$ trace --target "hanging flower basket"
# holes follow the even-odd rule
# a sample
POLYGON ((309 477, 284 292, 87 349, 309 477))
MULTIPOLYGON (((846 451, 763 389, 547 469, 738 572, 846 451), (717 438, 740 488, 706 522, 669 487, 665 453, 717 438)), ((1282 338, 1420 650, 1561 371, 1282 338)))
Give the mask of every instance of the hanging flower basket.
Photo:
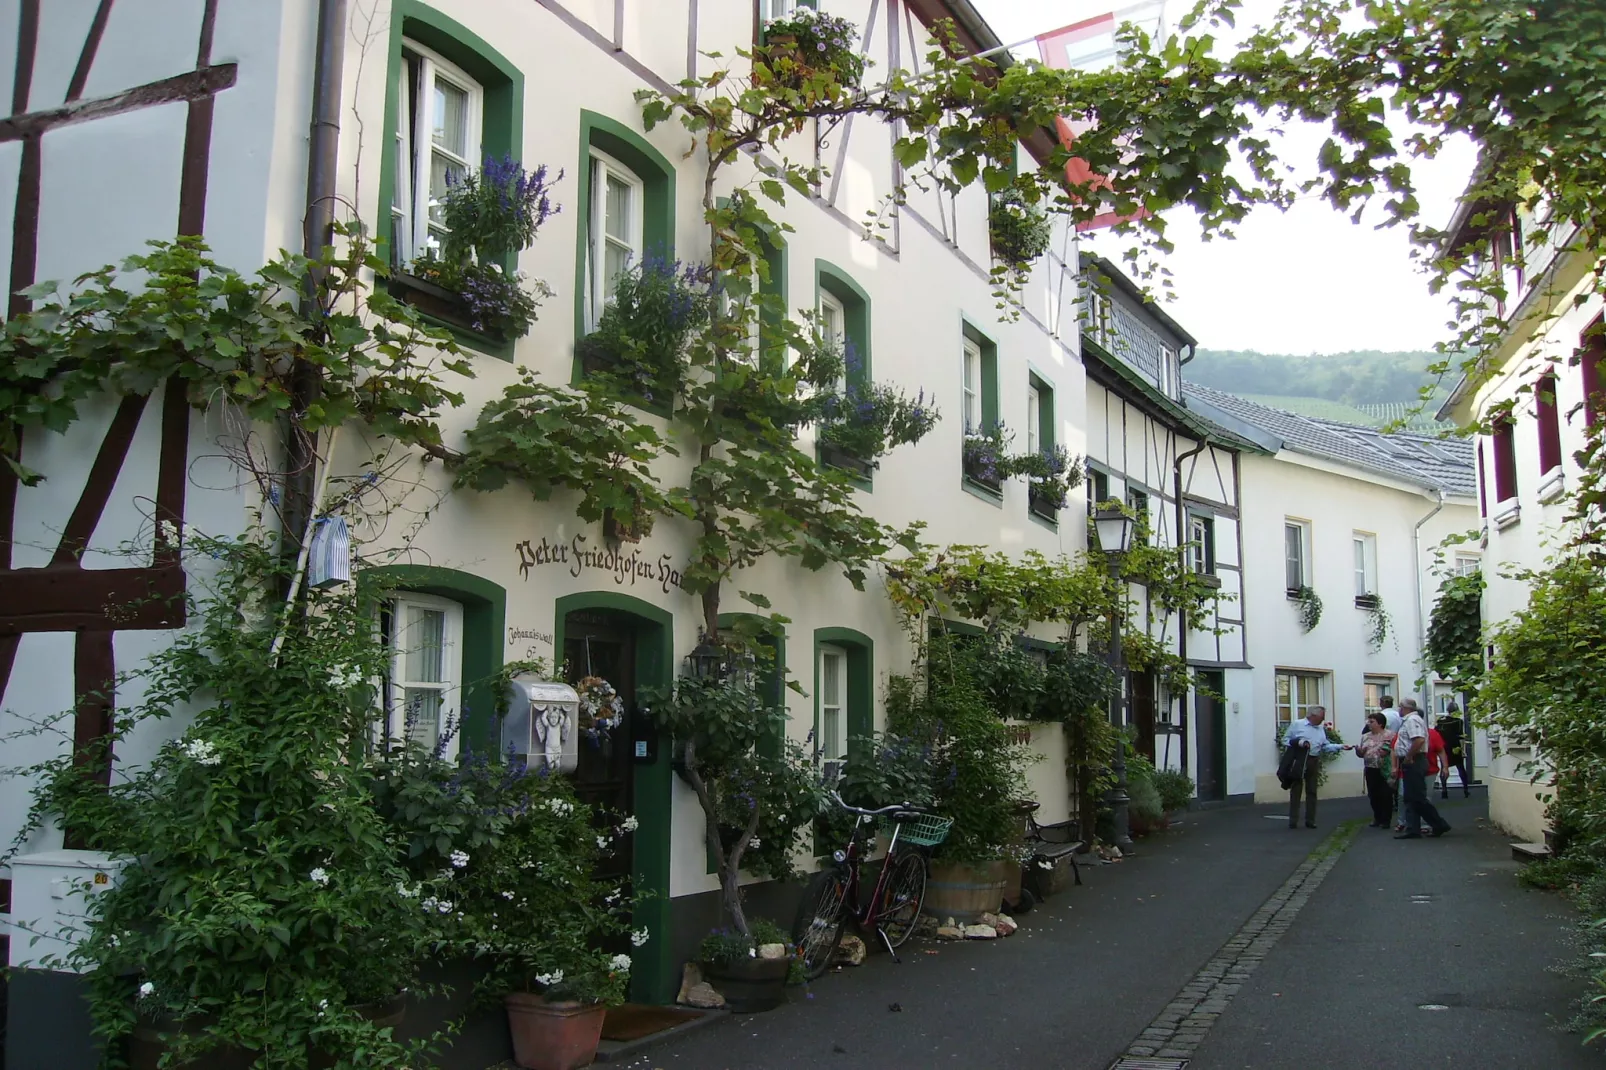
POLYGON ((823 464, 849 472, 863 479, 870 479, 876 466, 875 462, 864 460, 840 448, 828 443, 822 443, 819 448, 820 460, 823 464))

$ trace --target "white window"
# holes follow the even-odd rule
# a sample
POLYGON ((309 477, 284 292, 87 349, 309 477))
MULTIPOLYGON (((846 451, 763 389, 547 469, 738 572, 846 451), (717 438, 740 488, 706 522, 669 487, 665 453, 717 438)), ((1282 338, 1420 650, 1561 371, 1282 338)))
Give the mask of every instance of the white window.
POLYGON ((387 682, 390 738, 397 741, 406 738, 433 750, 447 732, 452 736, 443 753, 448 756, 456 753, 457 727, 460 718, 462 610, 458 603, 432 596, 408 593, 399 595, 391 602, 386 637, 392 652, 391 673, 387 682))
POLYGON ((1180 394, 1181 376, 1180 372, 1179 351, 1162 343, 1158 348, 1159 388, 1168 396, 1176 399, 1180 394))
POLYGON ((440 203, 449 185, 479 164, 483 89, 462 71, 434 53, 409 41, 404 43, 399 77, 396 140, 395 177, 391 208, 393 256, 398 264, 410 262, 430 250, 438 250, 447 232, 441 221, 440 203))
POLYGON ((1026 433, 1028 455, 1035 456, 1041 452, 1040 406, 1041 402, 1040 392, 1035 385, 1028 385, 1026 433))
MULTIPOLYGON (((821 289, 818 296, 818 320, 820 332, 825 339, 834 344, 845 360, 847 355, 846 310, 841 300, 829 292, 821 289)), ((846 365, 842 374, 838 377, 836 387, 839 393, 845 393, 847 385, 846 365)))
POLYGON ((800 7, 815 8, 817 0, 760 0, 760 16, 762 22, 767 22, 793 14, 800 7))
POLYGON ((978 344, 967 337, 963 339, 962 404, 965 433, 979 433, 982 429, 982 353, 978 344))
POLYGON ((1454 575, 1459 576, 1469 575, 1480 570, 1480 556, 1473 554, 1456 553, 1454 561, 1454 575))
POLYGON ((617 161, 594 148, 590 152, 590 202, 588 230, 586 287, 587 329, 594 330, 600 321, 603 309, 613 299, 617 275, 642 260, 644 245, 643 217, 644 185, 636 175, 617 161))
POLYGON ((1398 696, 1397 678, 1393 677, 1367 676, 1364 681, 1363 690, 1364 715, 1381 712, 1382 708, 1381 699, 1385 696, 1398 696))
POLYGON ((1311 707, 1323 704, 1322 697, 1323 675, 1311 673, 1279 670, 1276 674, 1276 705, 1279 741, 1293 719, 1306 717, 1311 707))
POLYGON ((820 652, 819 677, 819 726, 818 741, 820 754, 828 763, 844 759, 847 752, 844 735, 846 723, 847 654, 841 647, 822 646, 820 652))
POLYGON ((1311 575, 1309 566, 1310 536, 1310 526, 1307 521, 1285 520, 1285 583, 1288 591, 1293 592, 1310 585, 1311 575))
POLYGON ((1377 544, 1375 535, 1356 531, 1353 535, 1353 564, 1355 580, 1355 597, 1365 597, 1374 596, 1378 593, 1377 576, 1377 544))
POLYGON ((1214 555, 1213 517, 1201 515, 1189 515, 1188 551, 1191 567, 1196 574, 1207 575, 1214 573, 1214 555))

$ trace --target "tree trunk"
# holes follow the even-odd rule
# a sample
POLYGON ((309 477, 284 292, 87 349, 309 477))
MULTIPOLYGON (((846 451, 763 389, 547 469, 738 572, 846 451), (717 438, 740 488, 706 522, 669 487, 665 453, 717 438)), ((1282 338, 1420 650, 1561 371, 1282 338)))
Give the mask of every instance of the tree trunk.
POLYGON ((708 785, 702 776, 696 757, 695 739, 687 741, 684 759, 687 780, 697 796, 705 816, 705 841, 708 849, 715 859, 719 871, 722 905, 734 928, 745 937, 751 935, 741 900, 739 878, 741 856, 750 841, 758 821, 758 810, 756 806, 747 828, 728 854, 720 840, 717 810, 708 785))

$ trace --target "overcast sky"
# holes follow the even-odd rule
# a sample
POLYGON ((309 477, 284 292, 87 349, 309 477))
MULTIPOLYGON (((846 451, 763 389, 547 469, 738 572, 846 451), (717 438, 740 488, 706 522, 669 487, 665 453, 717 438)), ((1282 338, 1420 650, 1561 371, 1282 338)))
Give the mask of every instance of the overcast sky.
MULTIPOLYGON (((1201 241, 1190 211, 1172 217, 1169 235, 1178 248, 1165 259, 1174 276, 1176 298, 1166 310, 1209 349, 1252 349, 1264 352, 1327 353, 1359 349, 1396 350, 1426 349, 1446 337, 1447 303, 1429 293, 1426 279, 1409 257, 1410 244, 1404 228, 1377 230, 1367 218, 1355 225, 1318 198, 1302 200, 1286 213, 1259 208, 1238 228, 1236 240, 1201 241)), ((1128 4, 1128 0, 972 0, 1004 42, 1012 43, 1128 4)), ((1425 220, 1442 226, 1471 171, 1476 151, 1465 141, 1448 146, 1437 159, 1412 165, 1425 220)), ((1324 135, 1309 128, 1289 131, 1283 148, 1309 172, 1324 135)), ((1246 0, 1238 26, 1247 27, 1274 15, 1277 0, 1246 0)), ((1130 243, 1106 236, 1093 247, 1113 258, 1130 243)), ((1173 21, 1192 6, 1184 0, 1169 0, 1167 17, 1173 21)), ((1021 57, 1038 58, 1035 44, 1016 50, 1021 57)))

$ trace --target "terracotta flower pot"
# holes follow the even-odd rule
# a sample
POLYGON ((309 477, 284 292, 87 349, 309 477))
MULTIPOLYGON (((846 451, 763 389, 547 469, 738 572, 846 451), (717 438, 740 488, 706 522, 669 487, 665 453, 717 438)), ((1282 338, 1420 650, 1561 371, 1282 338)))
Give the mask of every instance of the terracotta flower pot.
POLYGON ((512 993, 505 997, 516 1064, 525 1070, 576 1070, 593 1062, 600 1039, 607 1008, 603 1003, 548 1002, 539 995, 528 993, 512 993))
POLYGON ((754 1013, 773 1009, 785 1001, 785 985, 792 960, 790 956, 779 959, 747 958, 725 963, 701 963, 704 978, 725 998, 728 1009, 737 1013, 754 1013))

